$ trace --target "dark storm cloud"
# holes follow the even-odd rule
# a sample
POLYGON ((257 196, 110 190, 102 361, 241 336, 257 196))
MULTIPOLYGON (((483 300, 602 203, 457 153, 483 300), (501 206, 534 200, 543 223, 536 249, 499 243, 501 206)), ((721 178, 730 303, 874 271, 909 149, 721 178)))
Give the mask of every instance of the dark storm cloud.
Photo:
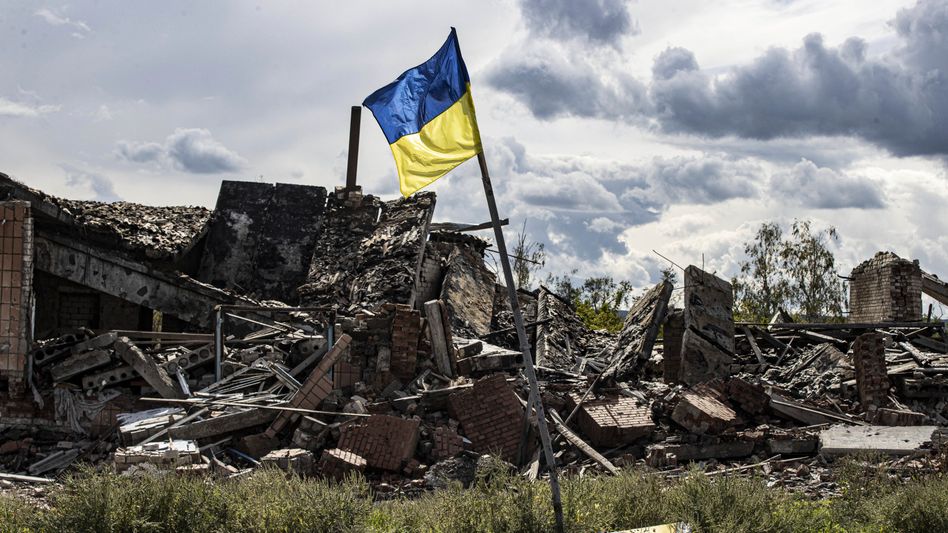
POLYGON ((682 48, 668 48, 655 59, 646 98, 643 83, 591 60, 592 50, 572 43, 565 53, 505 54, 489 69, 489 84, 518 98, 540 120, 564 116, 640 121, 647 115, 665 133, 685 133, 707 138, 735 137, 762 141, 817 136, 846 136, 862 139, 899 156, 948 155, 948 1, 920 0, 915 6, 899 11, 891 25, 900 43, 890 54, 868 58, 866 42, 852 37, 838 46, 829 46, 820 34, 808 34, 796 49, 772 48, 750 62, 717 75, 701 70, 693 52, 682 48))
POLYGON ((559 49, 552 44, 531 51, 503 54, 486 72, 487 82, 494 88, 509 93, 524 103, 537 118, 550 119, 562 116, 577 116, 591 118, 625 119, 632 120, 646 104, 646 90, 644 85, 633 77, 624 73, 604 70, 591 63, 588 56, 576 54, 569 49, 559 49))
POLYGON ((120 158, 131 162, 163 164, 169 163, 175 168, 186 172, 202 174, 230 173, 238 171, 246 166, 246 160, 213 138, 207 129, 190 128, 192 129, 178 129, 165 139, 164 143, 124 141, 117 142, 116 153, 120 158))
MULTIPOLYGON (((920 1, 913 7, 899 11, 892 25, 901 41, 900 46, 888 57, 867 59, 865 41, 852 37, 838 47, 828 47, 818 33, 806 36, 801 47, 794 50, 773 48, 749 64, 732 69, 724 75, 713 77, 694 68, 660 68, 650 89, 657 116, 664 130, 716 137, 731 135, 755 139, 825 135, 855 136, 871 142, 897 155, 948 155, 948 2, 920 1)), ((667 50, 656 59, 656 66, 672 64, 666 56, 682 56, 681 50, 667 50)))
POLYGON ((657 80, 666 80, 672 78, 679 72, 697 71, 699 67, 694 55, 690 50, 678 47, 669 48, 662 52, 655 60, 652 68, 653 78, 657 80))
POLYGON ((713 204, 736 198, 746 198, 758 196, 758 183, 765 178, 763 169, 758 165, 748 160, 735 160, 722 155, 706 154, 700 157, 687 157, 655 158, 650 165, 642 170, 653 192, 662 202, 672 204, 713 204))
POLYGON ((782 198, 791 199, 800 205, 820 209, 854 208, 873 209, 886 207, 885 196, 879 184, 872 180, 847 175, 828 168, 821 168, 807 160, 803 160, 788 170, 775 174, 771 179, 771 190, 778 192, 782 198))
MULTIPOLYGON (((524 220, 528 221, 527 230, 533 240, 546 243, 549 252, 580 257, 590 260, 599 259, 605 251, 626 253, 626 246, 616 238, 625 229, 657 220, 664 207, 647 194, 623 196, 624 190, 649 187, 635 166, 624 163, 574 155, 533 155, 519 142, 512 138, 486 139, 484 145, 501 211, 511 217, 511 227, 519 228, 524 220)), ((482 202, 471 202, 471 198, 483 197, 477 165, 462 165, 437 186, 451 193, 439 195, 439 210, 474 222, 487 216, 482 202)))
POLYGON ((623 0, 522 0, 520 5, 523 19, 530 31, 535 34, 557 39, 582 38, 596 44, 618 46, 624 36, 639 33, 638 27, 628 11, 628 4, 623 0))
POLYGON ((826 47, 820 34, 811 34, 804 39, 802 47, 796 50, 772 49, 748 65, 732 69, 725 76, 712 77, 699 70, 678 70, 665 79, 656 79, 651 87, 656 115, 665 131, 714 136, 734 135, 757 139, 814 135, 854 135, 873 142, 899 155, 942 153, 948 140, 948 127, 933 118, 932 112, 944 107, 947 77, 937 72, 914 72, 899 66, 865 59, 865 43, 852 38, 838 48, 826 47))

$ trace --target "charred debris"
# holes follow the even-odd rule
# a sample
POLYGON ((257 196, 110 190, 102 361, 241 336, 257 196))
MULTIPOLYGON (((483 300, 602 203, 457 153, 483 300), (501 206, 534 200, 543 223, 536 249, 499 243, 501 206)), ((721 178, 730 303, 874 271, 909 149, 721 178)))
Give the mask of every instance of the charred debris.
MULTIPOLYGON (((51 197, 0 174, 3 217, 0 298, 0 478, 41 481, 80 462, 113 465, 118 471, 167 470, 231 477, 267 464, 307 476, 341 478, 351 472, 363 472, 383 495, 439 488, 452 478, 468 484, 488 453, 533 479, 545 473, 536 441, 536 415, 526 409, 528 393, 505 291, 483 261, 487 243, 456 224, 433 224, 434 193, 387 202, 353 189, 223 181, 215 210, 74 201, 51 197)), ((848 323, 796 323, 780 314, 767 324, 735 323, 733 316, 730 283, 693 265, 686 268, 680 288, 662 281, 635 300, 618 335, 587 330, 568 302, 544 288, 520 294, 560 468, 579 474, 641 464, 673 477, 699 461, 713 473, 763 470, 775 482, 822 494, 835 490, 824 469, 835 457, 863 450, 879 451, 899 462, 931 469, 948 423, 948 352, 944 324, 922 317, 921 293, 948 304, 948 286, 914 262, 881 252, 852 270, 848 323)))

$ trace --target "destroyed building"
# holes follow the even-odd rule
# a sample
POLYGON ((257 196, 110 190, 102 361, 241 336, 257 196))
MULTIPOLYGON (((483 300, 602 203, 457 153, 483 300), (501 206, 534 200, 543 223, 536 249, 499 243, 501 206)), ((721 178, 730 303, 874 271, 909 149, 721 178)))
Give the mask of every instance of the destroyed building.
MULTIPOLYGON (((471 470, 478 454, 495 454, 535 478, 543 472, 536 444, 536 415, 531 408, 507 294, 483 258, 489 244, 461 224, 432 222, 437 200, 432 192, 388 202, 354 189, 223 181, 214 210, 57 199, 0 174, 0 267, 0 471, 33 476, 54 474, 77 461, 109 461, 119 470, 158 468, 231 476, 265 465, 336 480, 356 471, 379 483, 413 488, 444 486, 443 473, 471 470)), ((933 449, 948 421, 948 352, 944 324, 922 316, 921 294, 946 302, 948 286, 916 263, 882 252, 851 273, 851 314, 847 323, 735 323, 731 284, 714 274, 689 265, 681 288, 663 281, 636 298, 618 335, 587 329, 569 302, 546 288, 518 291, 560 465, 580 471, 640 464, 668 470, 692 461, 740 461, 765 455, 790 460, 835 456, 868 447, 903 456, 933 449), (862 432, 880 426, 889 439, 877 447, 862 432), (675 289, 683 289, 682 308, 669 307, 675 289)))

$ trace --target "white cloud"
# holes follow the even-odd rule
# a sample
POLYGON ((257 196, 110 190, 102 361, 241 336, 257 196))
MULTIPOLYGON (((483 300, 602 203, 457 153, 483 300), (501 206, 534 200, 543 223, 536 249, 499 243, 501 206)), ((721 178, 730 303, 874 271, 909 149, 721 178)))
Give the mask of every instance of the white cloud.
POLYGON ((42 19, 49 24, 55 26, 66 26, 74 30, 71 34, 73 37, 81 39, 87 34, 92 32, 91 28, 82 20, 73 20, 61 13, 60 11, 49 8, 40 8, 33 14, 42 19))
POLYGON ((0 117, 25 117, 29 118, 59 111, 60 106, 52 105, 32 105, 20 102, 16 102, 0 97, 0 117))
POLYGON ((819 167, 809 160, 803 159, 789 170, 775 174, 770 180, 771 190, 780 193, 781 202, 792 198, 798 205, 821 209, 855 208, 866 209, 877 209, 885 206, 885 195, 879 183, 873 179, 844 174, 829 168, 819 167))
POLYGON ((85 170, 69 164, 64 164, 60 166, 66 174, 66 184, 73 192, 72 198, 85 199, 106 202, 112 202, 122 200, 115 191, 112 181, 108 178, 98 173, 85 170))
POLYGON ((130 162, 141 163, 154 163, 158 165, 169 165, 184 172, 200 174, 231 173, 244 169, 247 164, 246 160, 213 138, 209 130, 197 128, 178 128, 161 143, 151 142, 119 141, 116 145, 116 152, 119 157, 130 162))

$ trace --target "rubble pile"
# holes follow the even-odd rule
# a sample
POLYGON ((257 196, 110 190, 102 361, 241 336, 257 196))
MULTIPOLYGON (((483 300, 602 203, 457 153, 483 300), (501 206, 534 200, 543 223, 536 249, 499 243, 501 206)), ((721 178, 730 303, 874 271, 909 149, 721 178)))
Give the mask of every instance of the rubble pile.
MULTIPOLYGON (((54 475, 79 461, 110 463, 119 471, 166 470, 230 477, 267 465, 301 475, 341 479, 352 473, 363 473, 386 495, 443 487, 453 479, 466 485, 491 460, 535 478, 545 473, 536 439, 538 432, 506 292, 484 261, 484 240, 444 229, 428 232, 435 202, 433 193, 391 202, 344 189, 330 196, 311 243, 312 257, 298 292, 300 308, 273 301, 238 304, 211 308, 218 318, 175 331, 75 328, 34 344, 27 355, 28 396, 5 398, 0 407, 0 464, 5 472, 26 476, 54 475)), ((518 292, 524 314, 559 466, 577 474, 638 465, 675 477, 695 461, 718 473, 763 471, 771 481, 819 495, 836 491, 827 467, 832 458, 862 450, 882 451, 907 462, 923 457, 933 462, 948 422, 948 347, 943 322, 905 321, 793 323, 780 315, 768 324, 734 322, 730 283, 692 265, 684 273, 682 308, 669 307, 674 286, 665 280, 635 299, 618 334, 588 330, 569 302, 546 288, 518 292)), ((259 268, 273 273, 273 260, 239 258, 215 243, 212 257, 195 263, 233 292, 259 268), (228 263, 249 271, 229 277, 228 263)), ((888 262, 859 267, 861 277, 880 272, 877 284, 900 283, 918 269, 893 270, 888 262)), ((895 289, 875 289, 889 310, 913 305, 895 289)), ((209 238, 252 227, 274 228, 240 223, 208 232, 209 238)), ((242 213, 261 209, 231 201, 231 211, 242 213)), ((258 235, 252 250, 266 249, 266 239, 258 235)))

